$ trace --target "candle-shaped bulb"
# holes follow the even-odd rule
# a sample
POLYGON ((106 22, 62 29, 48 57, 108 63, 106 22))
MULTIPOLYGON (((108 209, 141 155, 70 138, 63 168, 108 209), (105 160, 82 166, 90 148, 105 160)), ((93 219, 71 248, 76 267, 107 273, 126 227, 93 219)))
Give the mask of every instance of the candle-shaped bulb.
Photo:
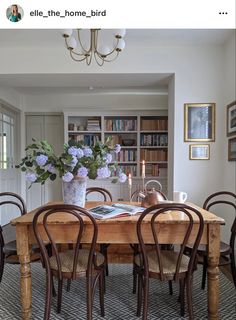
POLYGON ((145 160, 143 160, 142 163, 142 179, 146 178, 145 177, 145 160))
POLYGON ((132 187, 132 178, 131 173, 129 173, 128 178, 128 183, 129 187, 132 187))

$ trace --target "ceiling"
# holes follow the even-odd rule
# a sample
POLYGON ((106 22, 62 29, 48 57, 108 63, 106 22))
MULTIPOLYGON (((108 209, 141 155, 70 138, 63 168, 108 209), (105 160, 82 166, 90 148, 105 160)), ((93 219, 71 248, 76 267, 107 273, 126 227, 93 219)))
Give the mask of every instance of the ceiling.
MULTIPOLYGON (((22 93, 33 93, 58 91, 73 92, 87 90, 118 90, 122 88, 133 89, 141 89, 145 90, 149 89, 167 87, 171 74, 136 74, 83 74, 83 77, 79 74, 0 74, 0 86, 13 88, 22 93)), ((126 46, 140 46, 140 44, 147 46, 152 46, 199 45, 223 45, 235 30, 209 29, 167 29, 128 29, 125 38, 126 46)), ((8 48, 16 52, 21 48, 43 48, 41 47, 52 48, 61 47, 63 44, 63 40, 59 30, 55 29, 45 30, 47 29, 23 30, 2 30, 0 32, 0 42, 1 48, 8 48)))

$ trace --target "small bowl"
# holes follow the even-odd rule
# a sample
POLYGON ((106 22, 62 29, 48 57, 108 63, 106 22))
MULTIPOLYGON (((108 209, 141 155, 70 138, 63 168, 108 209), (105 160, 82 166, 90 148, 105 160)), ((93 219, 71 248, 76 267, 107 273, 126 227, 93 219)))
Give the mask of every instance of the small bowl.
POLYGON ((126 146, 133 146, 135 144, 135 140, 133 139, 123 139, 122 142, 123 145, 126 146))

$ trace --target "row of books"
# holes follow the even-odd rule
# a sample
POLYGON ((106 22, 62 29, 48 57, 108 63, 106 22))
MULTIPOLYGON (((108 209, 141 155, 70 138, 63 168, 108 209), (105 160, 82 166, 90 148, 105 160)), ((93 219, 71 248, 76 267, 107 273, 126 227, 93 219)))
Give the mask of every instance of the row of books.
POLYGON ((167 146, 168 144, 168 135, 166 134, 141 134, 140 138, 140 142, 141 146, 167 146))
MULTIPOLYGON (((146 166, 146 170, 145 172, 147 176, 159 176, 159 165, 157 164, 147 164, 146 166)), ((140 174, 141 176, 141 173, 140 174)))
POLYGON ((168 119, 141 119, 141 130, 160 130, 160 131, 164 130, 168 130, 168 119))
POLYGON ((78 135, 72 134, 74 135, 69 135, 69 140, 74 140, 78 142, 80 141, 84 141, 84 144, 88 146, 93 146, 97 143, 96 142, 101 140, 101 137, 98 135, 78 135))
POLYGON ((105 125, 106 131, 137 131, 137 120, 135 119, 128 119, 130 120, 124 119, 107 119, 109 120, 105 120, 105 125))
POLYGON ((87 122, 87 130, 90 131, 100 131, 101 129, 100 123, 99 119, 88 119, 87 122))
POLYGON ((137 165, 129 165, 125 164, 121 164, 119 165, 123 172, 128 176, 128 175, 130 172, 133 177, 136 176, 137 176, 137 165))
POLYGON ((135 150, 121 150, 121 151, 116 157, 116 161, 121 161, 125 162, 130 161, 137 161, 137 151, 135 150))
POLYGON ((141 159, 145 159, 147 161, 167 161, 168 155, 167 149, 160 149, 156 150, 148 149, 141 149, 140 155, 141 157, 141 159))

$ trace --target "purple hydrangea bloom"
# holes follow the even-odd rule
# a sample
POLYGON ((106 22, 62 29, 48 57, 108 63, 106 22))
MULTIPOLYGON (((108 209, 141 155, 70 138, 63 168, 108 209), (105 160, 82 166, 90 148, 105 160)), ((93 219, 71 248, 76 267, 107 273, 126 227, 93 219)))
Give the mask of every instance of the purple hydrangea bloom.
POLYGON ((86 148, 82 151, 84 152, 84 156, 87 157, 91 157, 93 154, 93 152, 91 148, 86 148))
POLYGON ((111 163, 112 161, 112 154, 108 153, 109 154, 106 154, 104 158, 107 164, 111 163))
POLYGON ((114 149, 115 153, 119 153, 121 150, 121 148, 120 144, 116 144, 114 149))
POLYGON ((119 182, 124 183, 127 179, 127 177, 125 173, 120 173, 119 176, 119 182))
POLYGON ((73 156, 77 156, 77 154, 78 148, 73 146, 69 148, 67 152, 69 152, 67 153, 73 156))
POLYGON ((72 160, 70 164, 71 167, 75 167, 78 161, 79 160, 75 157, 77 156, 72 156, 72 160))
POLYGON ((55 167, 54 167, 51 163, 47 165, 47 171, 51 173, 55 173, 56 171, 55 167))
POLYGON ((77 150, 77 156, 78 158, 82 158, 84 156, 84 152, 83 149, 79 148, 77 150))
POLYGON ((80 167, 77 172, 77 176, 80 177, 87 177, 88 173, 88 169, 85 167, 80 167))
POLYGON ((111 173, 111 172, 108 167, 100 167, 102 168, 98 168, 97 171, 97 176, 100 178, 106 178, 110 177, 111 173))
POLYGON ((62 177, 62 180, 65 182, 70 182, 74 177, 72 173, 70 172, 65 173, 62 177))
POLYGON ((26 179, 27 181, 32 183, 36 181, 37 179, 37 175, 36 174, 32 172, 28 172, 27 174, 26 172, 26 179))
POLYGON ((41 154, 36 157, 36 161, 39 166, 44 166, 46 163, 48 159, 48 157, 42 154, 41 154))

